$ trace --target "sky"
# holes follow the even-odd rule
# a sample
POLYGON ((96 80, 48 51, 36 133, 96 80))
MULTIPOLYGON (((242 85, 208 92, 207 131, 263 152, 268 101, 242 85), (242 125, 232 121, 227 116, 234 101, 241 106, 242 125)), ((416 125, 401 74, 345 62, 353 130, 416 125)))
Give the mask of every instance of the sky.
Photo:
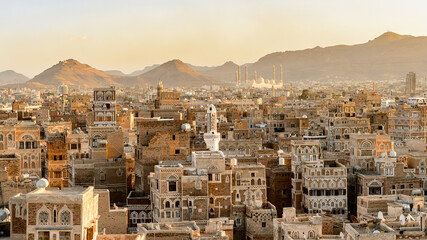
POLYGON ((367 42, 387 31, 418 36, 427 36, 427 27, 425 18, 426 0, 359 0, 355 1, 345 0, 192 0, 161 1, 127 0, 114 1, 104 0, 75 0, 71 1, 43 0, 0 0, 0 71, 10 69, 31 77, 54 65, 60 61, 72 58, 102 70, 120 70, 126 73, 142 69, 147 66, 176 59, 199 66, 216 66, 230 60, 238 64, 255 62, 263 56, 272 52, 304 49, 319 46, 323 47, 341 44, 355 44, 367 42))

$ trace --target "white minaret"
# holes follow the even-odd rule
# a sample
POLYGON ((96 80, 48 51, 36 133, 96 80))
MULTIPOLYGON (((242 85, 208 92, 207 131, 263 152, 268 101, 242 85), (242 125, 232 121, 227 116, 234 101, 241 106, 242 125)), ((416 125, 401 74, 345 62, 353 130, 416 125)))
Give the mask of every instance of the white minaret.
POLYGON ((206 119, 207 123, 207 131, 204 135, 204 140, 206 144, 208 149, 212 151, 219 151, 219 147, 220 135, 217 131, 217 114, 215 106, 211 103, 208 107, 206 119))

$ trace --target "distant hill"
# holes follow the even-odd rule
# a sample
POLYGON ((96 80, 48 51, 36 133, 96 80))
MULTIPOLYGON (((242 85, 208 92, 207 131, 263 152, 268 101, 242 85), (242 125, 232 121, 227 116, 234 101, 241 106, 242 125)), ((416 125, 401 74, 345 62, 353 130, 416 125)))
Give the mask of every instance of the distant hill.
POLYGON ((10 70, 5 70, 7 71, 0 72, 0 85, 13 84, 18 84, 23 83, 29 80, 30 79, 22 74, 14 72, 16 71, 10 70))
POLYGON ((90 88, 99 87, 107 87, 112 85, 121 86, 127 86, 144 85, 145 82, 139 77, 131 77, 110 75, 102 71, 96 69, 86 64, 83 64, 73 59, 69 59, 61 62, 44 71, 26 83, 31 87, 39 87, 43 88, 48 87, 53 87, 65 84, 69 86, 90 88))
POLYGON ((120 76, 127 76, 126 74, 118 70, 109 70, 105 71, 102 71, 105 73, 109 75, 120 76))
MULTIPOLYGON (((214 79, 216 79, 229 83, 233 83, 233 85, 236 81, 236 72, 238 69, 238 65, 231 61, 229 61, 220 66, 214 67, 203 67, 199 70, 198 71, 203 74, 214 79)), ((241 66, 241 77, 242 81, 244 80, 245 72, 244 66, 241 66)))
POLYGON ((153 65, 145 67, 143 70, 138 70, 133 72, 128 75, 132 76, 138 76, 151 70, 161 65, 159 64, 153 64, 153 65))
POLYGON ((272 78, 272 66, 276 64, 276 79, 280 79, 280 64, 283 65, 285 81, 315 80, 332 79, 368 80, 385 79, 395 79, 402 78, 410 71, 416 72, 418 76, 423 76, 427 75, 427 37, 416 37, 408 35, 401 35, 391 32, 386 32, 380 36, 366 43, 354 45, 340 45, 322 48, 318 47, 310 49, 295 51, 277 52, 269 54, 261 58, 250 67, 251 73, 255 70, 265 78, 272 78))
POLYGON ((199 87, 205 85, 221 84, 222 82, 204 75, 198 72, 187 65, 180 60, 176 59, 165 63, 139 76, 152 86, 157 84, 158 80, 162 80, 164 87, 199 87))

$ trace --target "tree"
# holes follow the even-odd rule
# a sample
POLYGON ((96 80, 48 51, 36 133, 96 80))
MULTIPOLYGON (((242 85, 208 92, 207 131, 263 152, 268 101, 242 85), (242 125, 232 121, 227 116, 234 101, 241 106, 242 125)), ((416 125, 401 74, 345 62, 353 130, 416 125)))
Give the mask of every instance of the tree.
POLYGON ((302 93, 299 97, 299 99, 305 100, 309 98, 309 90, 308 89, 304 89, 302 92, 302 93))

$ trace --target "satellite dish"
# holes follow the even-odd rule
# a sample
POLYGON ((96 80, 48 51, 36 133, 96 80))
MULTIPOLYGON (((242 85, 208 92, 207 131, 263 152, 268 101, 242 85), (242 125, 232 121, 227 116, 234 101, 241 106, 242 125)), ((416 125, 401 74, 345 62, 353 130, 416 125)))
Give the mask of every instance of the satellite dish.
POLYGON ((372 233, 375 234, 379 234, 381 232, 377 230, 376 230, 372 233))

